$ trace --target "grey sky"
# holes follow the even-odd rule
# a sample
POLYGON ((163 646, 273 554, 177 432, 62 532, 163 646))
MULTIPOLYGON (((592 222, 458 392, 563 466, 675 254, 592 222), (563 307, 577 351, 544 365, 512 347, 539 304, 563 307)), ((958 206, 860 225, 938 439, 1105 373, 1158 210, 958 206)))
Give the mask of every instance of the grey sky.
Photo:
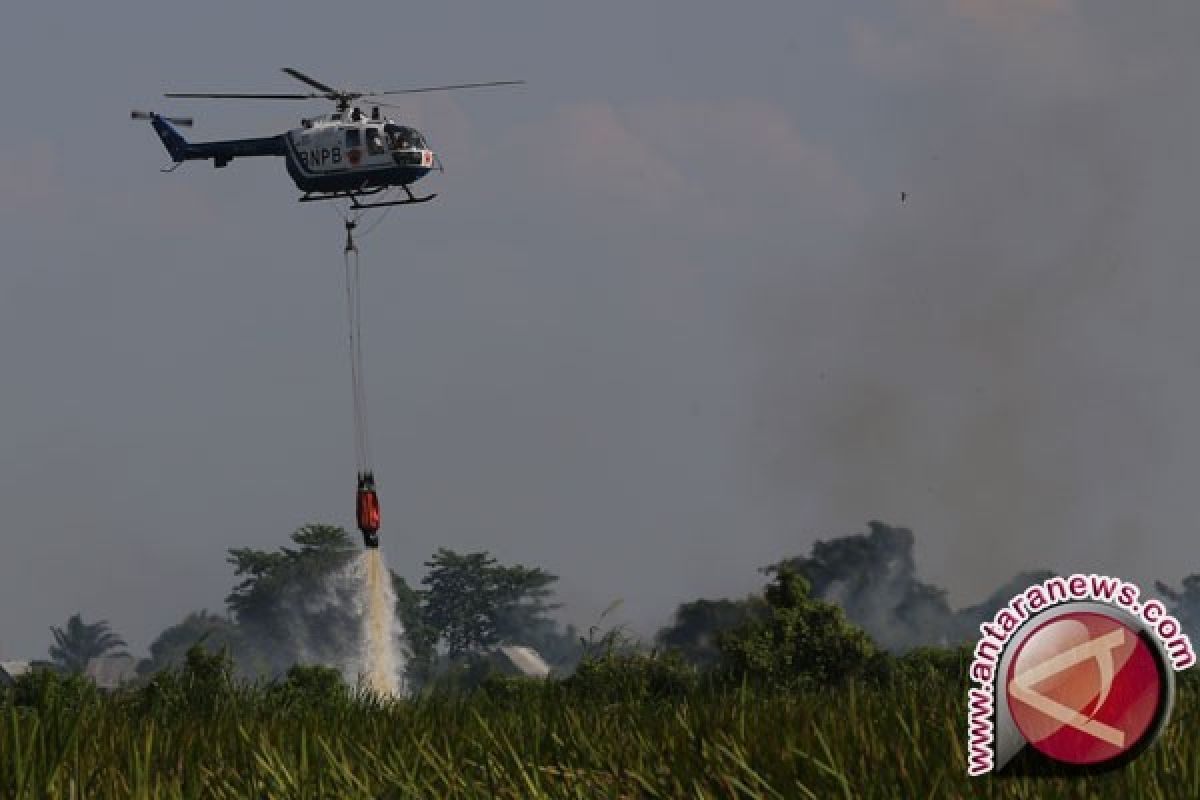
POLYGON ((396 212, 363 243, 369 402, 389 564, 413 581, 435 548, 480 549, 559 573, 567 617, 586 626, 616 597, 634 627, 651 632, 682 599, 749 592, 762 582, 755 568, 878 518, 915 529, 921 572, 965 604, 1024 567, 1101 570, 1147 581, 1197 571, 1191 477, 1199 471, 1195 297, 1196 4, 1172 1, 1146 8, 1112 0, 918 0, 874 3, 442 4, 26 4, 8 11, 0 37, 6 115, 0 130, 0 358, 1 656, 39 656, 70 612, 108 618, 140 652, 158 631, 197 607, 218 609, 233 580, 223 554, 231 546, 276 547, 305 522, 351 524, 353 464, 337 219, 330 209, 298 205, 281 161, 240 161, 221 171, 195 163, 161 176, 166 155, 148 126, 127 120, 134 106, 197 116, 194 139, 279 133, 322 105, 161 100, 163 90, 295 90, 278 68, 293 65, 331 83, 379 87, 524 77, 528 88, 413 99, 408 114, 447 163, 436 203, 396 212))

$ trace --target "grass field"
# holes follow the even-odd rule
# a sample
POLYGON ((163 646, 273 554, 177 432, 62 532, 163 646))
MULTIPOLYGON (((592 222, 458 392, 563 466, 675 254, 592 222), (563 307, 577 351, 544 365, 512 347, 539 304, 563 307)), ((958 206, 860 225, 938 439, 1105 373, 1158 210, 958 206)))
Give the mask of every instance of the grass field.
POLYGON ((105 696, 82 682, 52 683, 4 694, 0 744, 0 793, 10 798, 597 798, 931 798, 1200 798, 1200 735, 1191 727, 1200 699, 1192 686, 1182 686, 1170 729, 1152 750, 1122 769, 1100 776, 968 778, 964 772, 964 693, 953 681, 905 678, 890 688, 854 686, 824 691, 756 691, 746 687, 700 686, 657 698, 641 689, 599 693, 557 683, 526 685, 506 681, 473 691, 425 696, 411 701, 384 702, 347 692, 173 683, 105 696))

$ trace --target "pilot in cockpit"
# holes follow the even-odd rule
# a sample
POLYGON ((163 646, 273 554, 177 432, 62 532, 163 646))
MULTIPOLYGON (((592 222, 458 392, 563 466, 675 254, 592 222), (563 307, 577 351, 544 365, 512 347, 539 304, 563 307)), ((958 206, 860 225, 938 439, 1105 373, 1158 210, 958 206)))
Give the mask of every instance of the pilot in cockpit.
POLYGON ((381 154, 385 152, 384 144, 380 136, 379 129, 374 127, 368 127, 366 131, 366 140, 368 152, 373 155, 381 154))

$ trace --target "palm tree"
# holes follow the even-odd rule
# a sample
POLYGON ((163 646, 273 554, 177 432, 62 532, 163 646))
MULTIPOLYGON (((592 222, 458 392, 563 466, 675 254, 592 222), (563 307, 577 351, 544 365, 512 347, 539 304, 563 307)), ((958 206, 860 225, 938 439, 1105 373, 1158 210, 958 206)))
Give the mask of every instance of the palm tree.
POLYGON ((50 627, 56 643, 49 648, 49 653, 54 663, 63 670, 72 673, 82 673, 91 659, 106 655, 128 655, 124 651, 116 653, 111 652, 119 648, 127 646, 127 642, 112 630, 105 619, 92 624, 83 623, 80 613, 76 613, 69 618, 65 628, 50 627))

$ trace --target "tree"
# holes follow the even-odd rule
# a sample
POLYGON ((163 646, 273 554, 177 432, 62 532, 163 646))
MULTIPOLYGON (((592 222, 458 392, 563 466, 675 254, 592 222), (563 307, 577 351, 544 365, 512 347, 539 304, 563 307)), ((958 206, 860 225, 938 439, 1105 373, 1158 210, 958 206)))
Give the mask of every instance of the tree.
POLYGON ((356 606, 356 584, 346 568, 359 551, 351 537, 340 526, 309 525, 299 529, 290 537, 300 548, 281 547, 277 553, 244 548, 230 549, 228 560, 243 579, 225 600, 240 633, 240 660, 276 676, 297 662, 333 664, 357 650, 360 622, 356 606))
POLYGON ((498 608, 495 620, 496 634, 499 640, 517 642, 544 633, 547 628, 553 629, 556 625, 548 615, 562 606, 549 600, 555 595, 552 586, 559 578, 539 568, 515 565, 510 567, 497 566, 495 574, 496 591, 498 608))
POLYGON ((235 694, 234 666, 229 651, 211 652, 198 643, 188 648, 181 664, 155 672, 138 694, 138 700, 144 712, 185 710, 189 717, 204 715, 219 715, 235 694))
POLYGON ((230 618, 203 611, 188 614, 181 622, 164 630, 150 646, 150 658, 139 663, 139 673, 148 674, 167 668, 180 666, 185 663, 188 650, 194 646, 201 646, 211 652, 229 651, 237 652, 240 646, 240 638, 238 628, 230 618))
POLYGON ((391 572, 393 589, 396 599, 396 613, 404 629, 409 651, 409 657, 406 666, 406 680, 409 686, 419 686, 429 678, 434 665, 438 633, 427 624, 423 607, 425 592, 411 587, 403 577, 391 572))
POLYGON ((425 594, 424 617, 427 625, 445 645, 449 656, 453 657, 492 645, 496 640, 496 614, 499 597, 496 582, 497 561, 484 552, 461 555, 446 548, 439 548, 431 560, 424 563, 430 569, 422 583, 428 587, 425 594))
POLYGON ((90 624, 84 623, 80 614, 76 613, 69 618, 65 628, 50 627, 56 643, 49 648, 49 654, 54 664, 64 671, 71 673, 82 673, 91 659, 107 655, 128 655, 125 651, 113 652, 119 648, 126 647, 128 642, 112 631, 108 622, 103 620, 90 624))
POLYGON ((693 665, 704 667, 714 666, 719 662, 721 655, 718 643, 720 635, 765 615, 766 605, 761 597, 752 597, 740 600, 721 599, 717 600, 700 599, 679 605, 675 612, 673 623, 659 631, 656 637, 657 644, 667 650, 675 651, 693 665))
POLYGON ((769 575, 785 567, 804 577, 810 585, 813 596, 840 605, 850 620, 864 629, 885 649, 901 652, 916 646, 948 641, 955 626, 955 619, 944 590, 917 580, 913 553, 914 537, 910 530, 871 520, 868 533, 814 542, 810 556, 790 558, 765 570, 769 575))
POLYGON ((867 634, 848 622, 841 608, 811 597, 811 584, 802 576, 785 566, 777 569, 774 581, 765 588, 765 598, 768 608, 764 618, 750 621, 719 637, 719 646, 727 666, 734 676, 779 684, 812 683, 819 686, 833 685, 866 672, 878 658, 877 651, 867 634))
POLYGON ((486 552, 462 554, 441 547, 425 565, 430 569, 422 583, 428 588, 424 591, 423 620, 434 642, 442 642, 451 658, 478 651, 503 642, 536 646, 541 642, 549 642, 557 632, 556 623, 547 615, 560 606, 550 602, 557 577, 541 569, 521 565, 503 566, 486 552))
POLYGON ((554 595, 553 584, 557 583, 558 577, 542 569, 516 565, 498 568, 497 580, 500 603, 496 617, 496 633, 498 642, 525 645, 536 649, 549 665, 561 667, 574 663, 581 654, 578 631, 571 624, 562 629, 551 614, 561 608, 561 604, 550 601, 554 595))

